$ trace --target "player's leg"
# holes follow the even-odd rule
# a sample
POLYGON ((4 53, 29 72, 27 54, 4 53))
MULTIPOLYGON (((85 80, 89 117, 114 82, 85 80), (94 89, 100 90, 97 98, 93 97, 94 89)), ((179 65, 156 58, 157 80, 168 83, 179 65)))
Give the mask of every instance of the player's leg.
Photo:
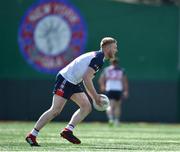
POLYGON ((119 125, 121 113, 121 102, 122 101, 118 100, 114 102, 114 108, 115 106, 114 113, 114 121, 115 125, 119 125))
POLYGON ((109 124, 112 125, 114 120, 114 102, 111 98, 110 100, 110 105, 106 111, 106 113, 108 120, 109 124))
POLYGON ((41 115, 39 119, 36 123, 33 130, 28 135, 26 138, 26 141, 32 146, 39 146, 36 140, 36 136, 37 137, 40 130, 50 121, 59 114, 62 110, 66 102, 66 99, 55 94, 54 94, 53 98, 52 105, 48 110, 41 115))
POLYGON ((80 93, 77 93, 73 94, 73 96, 71 98, 80 108, 74 113, 69 123, 75 126, 81 122, 91 111, 92 109, 91 104, 88 98, 84 92, 80 93))
POLYGON ((110 105, 108 109, 106 110, 106 114, 108 119, 109 125, 113 125, 114 119, 114 92, 112 91, 107 91, 106 94, 108 97, 110 101, 110 105))
POLYGON ((75 144, 80 144, 81 142, 78 138, 73 135, 73 130, 77 124, 78 124, 91 112, 92 108, 90 102, 88 98, 84 92, 80 92, 82 93, 76 93, 71 96, 71 100, 73 100, 80 108, 75 112, 71 118, 71 119, 65 129, 61 132, 61 136, 68 140, 69 141, 75 144))
POLYGON ((62 97, 55 94, 54 93, 52 104, 50 108, 51 109, 49 109, 41 115, 41 116, 37 122, 34 127, 35 128, 38 130, 39 130, 50 121, 58 115, 59 115, 63 108, 67 100, 62 97))

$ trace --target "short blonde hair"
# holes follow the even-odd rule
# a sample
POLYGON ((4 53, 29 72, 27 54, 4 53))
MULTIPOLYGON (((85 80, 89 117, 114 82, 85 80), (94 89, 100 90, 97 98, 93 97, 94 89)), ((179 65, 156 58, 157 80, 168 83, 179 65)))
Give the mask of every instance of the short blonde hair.
POLYGON ((113 43, 117 43, 117 42, 114 38, 110 37, 105 37, 101 40, 100 45, 101 48, 105 46, 113 43))

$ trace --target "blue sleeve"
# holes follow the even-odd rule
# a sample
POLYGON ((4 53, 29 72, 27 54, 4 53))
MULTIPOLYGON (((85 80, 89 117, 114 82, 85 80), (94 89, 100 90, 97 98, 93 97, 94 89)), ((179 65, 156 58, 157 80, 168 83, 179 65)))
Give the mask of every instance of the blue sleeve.
POLYGON ((104 61, 103 62, 104 55, 102 54, 97 54, 91 61, 89 65, 89 67, 93 68, 95 71, 96 72, 101 68, 102 68, 104 61))

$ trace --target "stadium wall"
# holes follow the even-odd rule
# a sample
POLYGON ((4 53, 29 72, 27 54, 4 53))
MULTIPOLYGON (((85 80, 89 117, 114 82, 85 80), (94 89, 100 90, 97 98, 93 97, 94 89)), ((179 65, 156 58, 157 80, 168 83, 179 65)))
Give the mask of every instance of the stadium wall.
MULTIPOLYGON (((117 55, 120 59, 121 64, 126 70, 129 79, 130 89, 130 97, 123 105, 122 121, 145 121, 168 122, 180 122, 179 88, 178 71, 177 67, 178 61, 178 50, 179 42, 178 38, 179 24, 179 19, 178 8, 174 6, 157 6, 133 5, 122 3, 116 1, 100 0, 88 1, 90 0, 69 0, 69 2, 79 9, 87 23, 88 39, 86 50, 97 50, 99 47, 99 43, 102 37, 107 36, 115 37, 118 41, 118 47, 119 51, 117 55)), ((1 23, 0 27, 0 41, 2 42, 0 46, 1 53, 0 58, 0 120, 36 120, 40 115, 45 110, 51 105, 52 92, 55 75, 46 74, 36 71, 25 61, 20 52, 17 40, 19 27, 23 16, 26 11, 35 1, 31 0, 27 1, 12 1, 10 6, 8 1, 1 2, 3 7, 0 10, 1 23)), ((72 113, 77 107, 72 102, 68 102, 62 114, 54 120, 68 121, 72 113)), ((105 113, 94 111, 87 117, 86 121, 106 121, 105 113)), ((94 81, 97 82, 99 73, 94 81)), ((106 62, 105 67, 109 64, 106 62)))

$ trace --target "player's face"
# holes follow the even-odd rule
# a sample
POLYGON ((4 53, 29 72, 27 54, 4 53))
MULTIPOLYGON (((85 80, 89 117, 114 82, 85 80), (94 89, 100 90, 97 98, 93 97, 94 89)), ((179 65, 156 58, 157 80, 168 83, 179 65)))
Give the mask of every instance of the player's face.
POLYGON ((109 45, 108 58, 110 59, 115 58, 115 55, 117 51, 117 44, 115 43, 113 43, 109 45))

